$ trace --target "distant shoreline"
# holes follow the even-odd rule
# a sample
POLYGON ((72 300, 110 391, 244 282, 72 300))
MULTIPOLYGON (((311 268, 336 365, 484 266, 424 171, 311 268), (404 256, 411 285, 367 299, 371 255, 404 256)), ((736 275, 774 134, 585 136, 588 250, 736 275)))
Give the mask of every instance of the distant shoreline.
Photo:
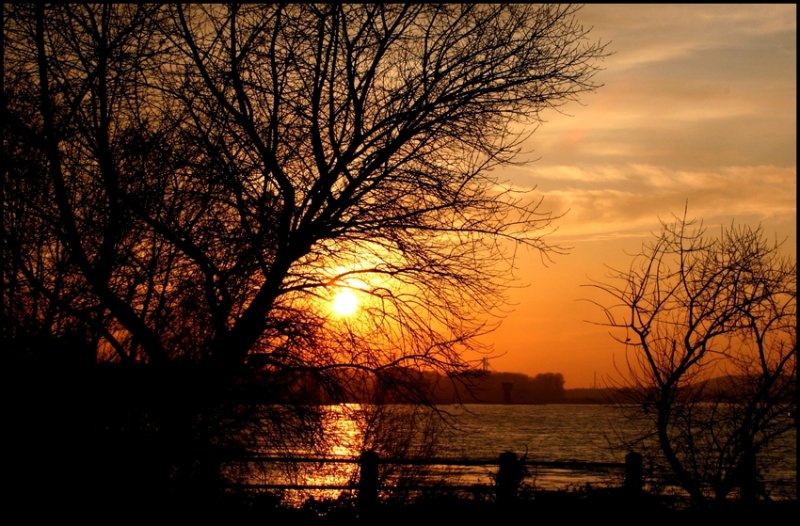
POLYGON ((465 404, 494 405, 608 405, 625 403, 621 398, 619 393, 614 390, 596 389, 570 389, 564 391, 563 398, 555 400, 542 401, 530 400, 520 400, 508 402, 493 400, 468 399, 449 401, 443 401, 437 400, 433 402, 436 404, 465 404), (592 391, 590 394, 584 391, 592 391))

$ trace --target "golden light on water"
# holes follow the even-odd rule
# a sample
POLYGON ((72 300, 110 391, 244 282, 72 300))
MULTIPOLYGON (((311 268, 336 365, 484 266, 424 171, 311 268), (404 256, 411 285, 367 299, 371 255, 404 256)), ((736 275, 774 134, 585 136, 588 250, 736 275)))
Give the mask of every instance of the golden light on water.
MULTIPOLYGON (((359 421, 358 415, 363 410, 361 404, 342 404, 327 406, 323 414, 323 426, 326 436, 321 450, 315 454, 331 459, 357 459, 365 446, 364 423, 359 421)), ((295 473, 295 483, 312 486, 341 486, 356 482, 359 472, 358 464, 350 462, 338 463, 337 462, 303 464, 295 473)), ((334 499, 340 496, 344 490, 338 489, 307 489, 283 496, 288 504, 299 506, 310 497, 317 499, 334 499)))
POLYGON ((361 404, 355 403, 346 403, 328 406, 325 415, 324 423, 326 434, 328 438, 327 449, 328 453, 336 457, 358 457, 365 446, 364 442, 365 438, 365 423, 358 418, 365 410, 361 404))

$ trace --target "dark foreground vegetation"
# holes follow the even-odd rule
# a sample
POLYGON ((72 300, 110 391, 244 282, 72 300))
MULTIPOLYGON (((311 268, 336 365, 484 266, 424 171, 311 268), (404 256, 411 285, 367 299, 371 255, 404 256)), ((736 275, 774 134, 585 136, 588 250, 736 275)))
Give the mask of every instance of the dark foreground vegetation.
POLYGON ((536 491, 522 495, 514 501, 503 504, 490 497, 478 495, 461 495, 439 491, 421 495, 412 500, 387 498, 372 509, 361 510, 354 495, 328 500, 310 500, 300 507, 281 506, 279 497, 268 495, 252 495, 232 494, 204 500, 163 503, 157 507, 143 505, 124 509, 110 509, 100 504, 96 509, 65 513, 65 508, 40 508, 33 511, 35 515, 84 518, 90 524, 100 520, 109 520, 118 523, 156 518, 187 523, 194 520, 219 521, 224 524, 332 525, 345 524, 396 525, 429 524, 500 525, 546 523, 557 521, 564 524, 596 523, 665 525, 745 523, 778 524, 798 515, 797 501, 763 502, 748 506, 735 502, 704 508, 692 508, 681 502, 658 496, 644 495, 633 500, 618 489, 582 489, 551 491, 536 491))
POLYGON ((273 508, 253 502, 246 506, 236 505, 225 515, 246 521, 273 518, 276 524, 379 524, 383 525, 428 524, 492 524, 529 524, 556 521, 568 524, 588 523, 639 524, 675 524, 680 523, 701 524, 740 523, 755 519, 767 523, 798 516, 796 501, 767 503, 746 507, 735 504, 709 509, 691 509, 654 497, 644 497, 633 502, 617 491, 565 490, 559 491, 537 492, 506 505, 501 505, 493 500, 442 494, 423 496, 410 503, 386 503, 367 513, 360 513, 357 507, 347 502, 310 502, 300 509, 273 508))

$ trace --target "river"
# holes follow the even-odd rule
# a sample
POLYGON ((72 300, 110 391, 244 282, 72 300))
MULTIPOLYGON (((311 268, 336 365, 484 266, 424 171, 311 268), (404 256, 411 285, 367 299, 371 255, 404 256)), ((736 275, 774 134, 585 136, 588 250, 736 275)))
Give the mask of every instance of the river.
MULTIPOLYGON (((327 406, 323 414, 327 440, 323 449, 298 453, 317 457, 355 459, 363 449, 376 449, 384 457, 424 457, 496 460, 501 452, 511 451, 533 463, 524 484, 533 489, 577 489, 590 484, 594 486, 620 486, 623 480, 622 470, 566 469, 550 466, 536 466, 535 462, 623 463, 629 450, 624 441, 636 434, 641 423, 628 417, 626 411, 618 406, 597 404, 503 405, 470 404, 436 406, 439 414, 434 416, 407 406, 390 406, 382 411, 376 411, 374 406, 351 405, 327 406)), ((782 436, 759 455, 759 465, 766 489, 773 498, 796 498, 796 444, 794 431, 782 436)), ((452 484, 491 484, 495 466, 440 467, 422 473, 418 467, 404 471, 396 466, 387 479, 397 480, 411 477, 446 480, 452 484)), ((312 463, 293 472, 292 482, 296 484, 346 484, 356 479, 358 466, 353 463, 330 465, 312 463)), ((250 483, 260 484, 276 481, 274 469, 237 475, 239 481, 245 476, 250 483)), ((655 468, 647 451, 639 451, 645 454, 645 471, 655 468)), ((334 496, 336 492, 318 492, 314 496, 334 496)))

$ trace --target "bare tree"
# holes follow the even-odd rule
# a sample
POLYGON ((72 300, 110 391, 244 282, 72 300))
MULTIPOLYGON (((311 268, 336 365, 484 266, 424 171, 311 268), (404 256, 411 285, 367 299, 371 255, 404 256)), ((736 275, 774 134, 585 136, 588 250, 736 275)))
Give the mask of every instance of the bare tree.
POLYGON ((669 223, 663 221, 661 231, 633 257, 630 269, 612 270, 608 280, 590 285, 610 297, 610 302, 598 301, 617 340, 626 347, 628 363, 623 382, 632 387, 630 402, 635 402, 648 421, 644 438, 652 433, 666 463, 681 485, 696 502, 723 501, 737 487, 743 499, 756 498, 756 455, 795 425, 788 416, 796 405, 796 263, 785 256, 779 243, 769 243, 760 227, 731 224, 714 235, 684 215, 669 223))
MULTIPOLYGON (((575 19, 577 7, 558 5, 455 4, 185 5, 84 4, 44 5, 5 4, 4 9, 4 123, 13 122, 15 143, 3 142, 8 166, 4 205, 4 253, 13 264, 4 266, 4 281, 12 284, 4 298, 4 315, 31 320, 49 334, 78 326, 96 360, 146 371, 148 382, 127 386, 133 399, 170 397, 202 405, 256 370, 280 376, 289 371, 313 375, 332 395, 348 387, 333 371, 344 368, 370 372, 374 379, 396 382, 398 366, 452 372, 467 368, 464 353, 500 302, 516 245, 526 245, 546 255, 558 250, 543 239, 554 218, 531 192, 517 190, 493 174, 512 161, 544 110, 557 107, 597 87, 592 79, 604 50, 575 19), (327 307, 332 296, 350 288, 361 302, 361 313, 352 319, 336 318, 327 307), (192 364, 191 380, 176 382, 184 364, 192 364), (44 319, 30 297, 62 321, 44 319)), ((283 382, 274 381, 274 400, 292 399, 283 382)))

